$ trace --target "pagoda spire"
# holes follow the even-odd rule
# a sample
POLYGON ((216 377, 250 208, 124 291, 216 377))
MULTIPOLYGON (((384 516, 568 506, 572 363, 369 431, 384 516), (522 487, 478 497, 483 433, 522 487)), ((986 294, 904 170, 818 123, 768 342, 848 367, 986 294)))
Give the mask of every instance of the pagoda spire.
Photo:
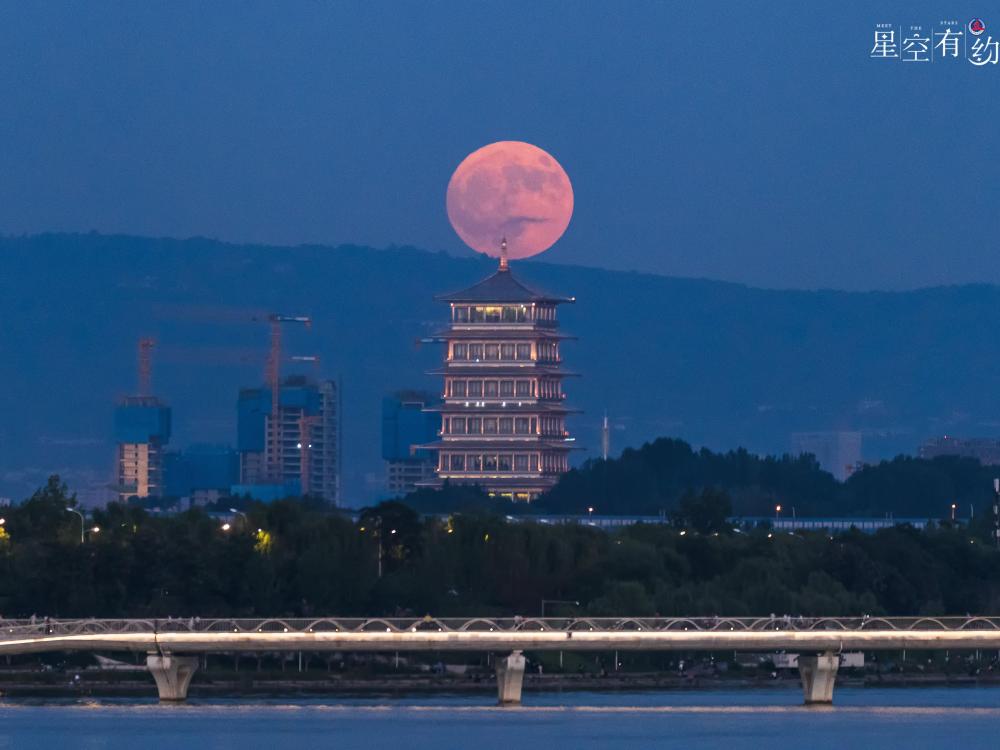
POLYGON ((507 241, 505 237, 503 237, 500 244, 500 250, 499 271, 509 271, 509 265, 507 251, 507 241))

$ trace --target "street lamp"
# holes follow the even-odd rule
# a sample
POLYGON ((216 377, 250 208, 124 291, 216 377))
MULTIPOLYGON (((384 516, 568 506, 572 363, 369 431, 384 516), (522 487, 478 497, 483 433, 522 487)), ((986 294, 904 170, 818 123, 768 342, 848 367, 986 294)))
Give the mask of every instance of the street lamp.
MULTIPOLYGON (((382 576, 383 545, 382 540, 382 516, 377 516, 374 521, 372 534, 377 538, 377 576, 380 580, 382 576)), ((367 528, 363 526, 359 529, 363 534, 367 528)), ((391 533, 395 533, 394 529, 391 533)))
POLYGON ((231 529, 231 525, 229 523, 226 523, 222 524, 221 529, 224 531, 228 531, 231 529))
POLYGON ((951 511, 951 521, 954 522, 955 520, 957 506, 956 503, 952 503, 950 507, 951 511))
POLYGON ((249 522, 246 514, 240 511, 235 508, 229 508, 229 511, 234 514, 242 517, 245 529, 248 526, 249 522))
POLYGON ((86 520, 83 514, 79 511, 75 509, 71 508, 66 508, 67 512, 73 513, 79 516, 81 524, 80 531, 80 542, 82 546, 85 540, 85 528, 86 520))
POLYGON ((588 513, 588 517, 592 517, 594 511, 594 507, 590 505, 587 509, 588 513))
POLYGON ((782 506, 778 503, 775 507, 775 519, 778 520, 780 519, 780 514, 782 510, 782 506))
POLYGON ((6 519, 4 518, 0 518, 0 526, 4 526, 6 522, 6 519))

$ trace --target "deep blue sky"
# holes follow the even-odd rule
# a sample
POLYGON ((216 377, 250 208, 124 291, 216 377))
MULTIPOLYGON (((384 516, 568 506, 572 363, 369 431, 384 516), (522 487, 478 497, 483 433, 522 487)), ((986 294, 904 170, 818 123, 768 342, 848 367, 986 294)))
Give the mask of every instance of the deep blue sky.
MULTIPOLYGON (((1000 125, 1000 66, 889 64, 868 59, 875 22, 922 23, 987 14, 989 6, 947 2, 848 3, 754 2, 515 2, 24 3, 7 0, 0 7, 0 233, 87 230, 273 243, 407 244, 463 252, 445 217, 444 192, 451 171, 468 152, 495 139, 522 139, 546 148, 564 165, 575 186, 577 211, 566 235, 546 257, 550 261, 734 280, 769 287, 899 288, 968 281, 1000 282, 1000 226, 997 130, 1000 125)), ((1000 12, 986 23, 1000 36, 1000 12)))

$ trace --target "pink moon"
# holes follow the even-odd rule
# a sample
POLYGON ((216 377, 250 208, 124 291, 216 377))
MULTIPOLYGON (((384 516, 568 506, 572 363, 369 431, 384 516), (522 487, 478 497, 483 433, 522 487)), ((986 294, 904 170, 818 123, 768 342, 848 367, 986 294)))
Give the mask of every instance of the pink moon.
POLYGON ((548 153, 532 144, 516 141, 502 141, 487 145, 473 152, 460 163, 449 181, 446 200, 447 213, 454 230, 464 242, 476 251, 495 257, 500 256, 500 241, 506 237, 509 259, 532 257, 550 248, 565 232, 573 212, 574 198, 570 180, 560 164, 548 153))

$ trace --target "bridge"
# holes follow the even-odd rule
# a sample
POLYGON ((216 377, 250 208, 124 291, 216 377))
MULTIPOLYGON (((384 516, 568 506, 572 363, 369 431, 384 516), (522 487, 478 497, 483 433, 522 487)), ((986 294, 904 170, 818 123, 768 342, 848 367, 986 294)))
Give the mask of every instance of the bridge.
POLYGON ((800 653, 798 664, 806 704, 831 703, 840 655, 843 651, 1000 649, 1000 617, 777 617, 755 618, 703 617, 681 618, 432 618, 361 618, 173 619, 0 620, 0 655, 52 652, 144 652, 161 700, 184 700, 199 661, 194 655, 213 652, 353 652, 484 651, 507 655, 496 658, 499 703, 503 705, 520 704, 525 664, 524 651, 791 651, 800 653))

